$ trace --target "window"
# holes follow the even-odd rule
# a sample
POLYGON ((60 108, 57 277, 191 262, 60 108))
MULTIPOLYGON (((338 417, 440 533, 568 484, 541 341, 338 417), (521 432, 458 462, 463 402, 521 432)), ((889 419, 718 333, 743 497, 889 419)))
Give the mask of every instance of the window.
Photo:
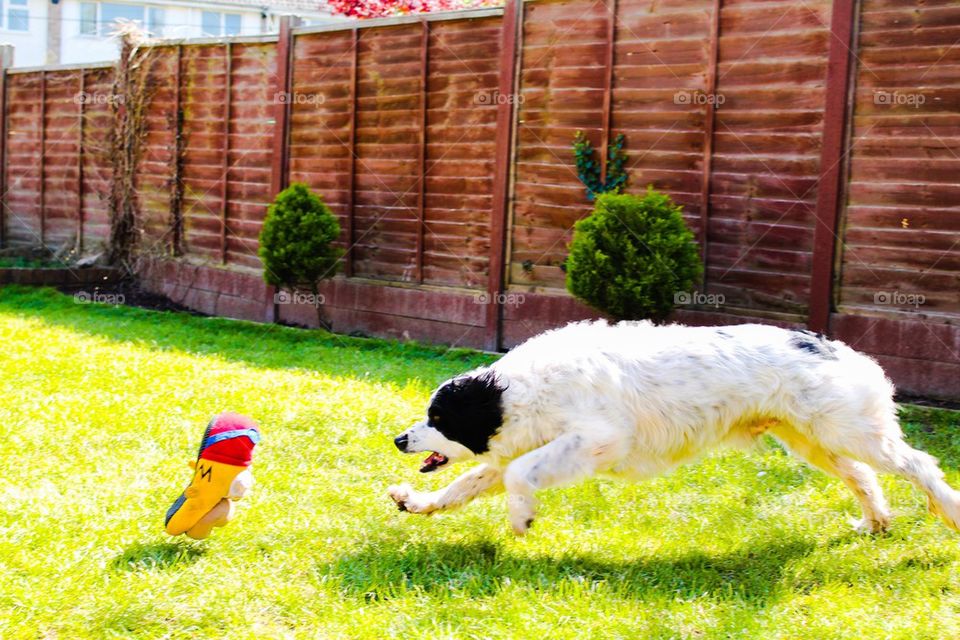
POLYGON ((90 2, 82 2, 80 10, 80 34, 85 35, 97 35, 97 4, 90 2))
POLYGON ((225 14, 217 12, 202 11, 201 22, 203 36, 239 35, 241 30, 241 15, 237 14, 225 14))
MULTIPOLYGON (((177 25, 168 23, 165 9, 160 6, 118 2, 99 2, 87 0, 81 0, 80 7, 79 34, 83 35, 105 37, 116 31, 116 22, 121 19, 136 22, 144 26, 147 32, 154 37, 164 37, 177 30, 177 25)), ((225 13, 214 11, 201 11, 201 29, 204 36, 240 35, 242 27, 242 14, 225 13)), ((28 0, 8 0, 9 4, 24 6, 23 29, 27 27, 26 10, 25 6, 28 0)), ((13 29, 13 9, 10 8, 10 28, 13 29)), ((0 0, 0 16, 2 16, 3 0, 0 0)), ((192 22, 197 18, 194 12, 192 22)))
POLYGON ((221 35, 221 14, 216 12, 203 11, 201 20, 202 34, 205 36, 217 36, 221 35))
POLYGON ((164 9, 159 7, 150 7, 148 10, 148 20, 147 29, 152 36, 156 37, 161 37, 164 35, 165 19, 164 9))
POLYGON ((27 0, 10 0, 10 6, 8 10, 8 29, 16 31, 29 31, 29 18, 28 9, 26 8, 27 0))
POLYGON ((122 19, 144 23, 144 16, 145 8, 142 6, 103 2, 99 4, 100 9, 99 30, 100 35, 108 35, 116 29, 115 22, 122 19))
POLYGON ((239 35, 241 30, 241 16, 238 14, 224 14, 225 24, 224 35, 239 35))
MULTIPOLYGON (((80 21, 79 30, 81 35, 100 36, 109 36, 116 28, 116 21, 122 19, 136 22, 146 26, 147 31, 153 36, 162 36, 166 25, 164 9, 160 7, 146 7, 142 5, 108 2, 80 2, 80 21)), ((28 0, 10 0, 11 3, 25 2, 28 0)))

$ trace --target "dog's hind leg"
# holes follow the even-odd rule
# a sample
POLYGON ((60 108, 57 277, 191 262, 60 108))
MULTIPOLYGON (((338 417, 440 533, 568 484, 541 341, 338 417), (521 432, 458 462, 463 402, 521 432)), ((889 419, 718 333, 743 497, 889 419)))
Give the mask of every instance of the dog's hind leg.
POLYGON ((465 504, 482 494, 496 491, 502 489, 502 472, 494 466, 482 464, 458 477, 448 486, 434 492, 417 492, 409 484, 395 485, 388 488, 388 493, 402 511, 425 514, 445 510, 452 510, 465 504))
POLYGON ((597 437, 588 437, 579 433, 568 433, 539 448, 522 455, 507 466, 504 476, 511 525, 517 535, 524 535, 534 520, 537 504, 534 494, 539 489, 572 484, 608 467, 623 449, 616 440, 597 437))
POLYGON ((873 533, 883 531, 889 526, 890 514, 886 501, 874 470, 868 465, 844 456, 835 454, 789 425, 778 423, 770 427, 770 431, 789 451, 816 467, 841 479, 857 498, 863 511, 863 518, 854 525, 858 531, 873 533))
POLYGON ((939 516, 954 530, 960 531, 960 493, 945 483, 943 471, 939 467, 936 458, 909 446, 902 438, 902 433, 895 423, 893 428, 886 428, 875 438, 858 440, 850 454, 870 464, 881 471, 892 473, 908 479, 928 496, 928 509, 934 514, 939 516))

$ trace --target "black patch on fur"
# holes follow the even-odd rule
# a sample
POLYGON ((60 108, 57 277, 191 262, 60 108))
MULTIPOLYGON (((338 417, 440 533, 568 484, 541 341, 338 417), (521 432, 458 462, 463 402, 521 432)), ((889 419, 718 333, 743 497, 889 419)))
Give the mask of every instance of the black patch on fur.
POLYGON ((439 431, 448 439, 462 444, 478 455, 485 452, 489 449, 489 441, 502 426, 503 420, 502 393, 506 388, 491 370, 476 376, 461 376, 446 383, 437 390, 428 411, 428 424, 439 431))
POLYGON ((806 330, 795 330, 791 339, 791 345, 799 349, 828 360, 837 360, 835 348, 829 344, 828 338, 821 333, 816 333, 806 330))

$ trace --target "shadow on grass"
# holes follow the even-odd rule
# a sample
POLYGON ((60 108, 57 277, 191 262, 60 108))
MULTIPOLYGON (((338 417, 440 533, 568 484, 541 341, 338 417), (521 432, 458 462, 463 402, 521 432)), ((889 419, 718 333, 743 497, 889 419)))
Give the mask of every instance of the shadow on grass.
POLYGON ((111 566, 114 570, 135 572, 139 571, 160 570, 190 566, 207 552, 204 546, 184 540, 179 540, 174 542, 137 543, 129 547, 111 561, 111 566))
POLYGON ((287 369, 292 368, 323 372, 329 375, 360 378, 402 384, 415 377, 432 384, 448 376, 496 360, 494 356, 466 349, 454 349, 409 342, 349 337, 318 330, 308 330, 165 311, 154 311, 133 307, 76 303, 72 297, 51 289, 9 286, 0 288, 0 313, 10 313, 34 318, 48 324, 116 342, 139 344, 152 349, 212 356, 261 368, 287 369))
POLYGON ((622 596, 638 599, 699 597, 704 596, 751 601, 762 606, 775 596, 787 562, 810 554, 816 545, 813 541, 795 540, 745 547, 734 552, 718 554, 696 551, 680 555, 654 555, 626 561, 609 561, 584 555, 543 556, 529 557, 516 555, 490 543, 476 542, 459 544, 439 543, 405 546, 373 545, 340 559, 325 569, 339 579, 345 593, 368 600, 388 599, 411 588, 433 595, 444 595, 455 589, 470 597, 494 595, 508 584, 529 586, 538 589, 562 588, 563 584, 588 584, 601 583, 622 596))

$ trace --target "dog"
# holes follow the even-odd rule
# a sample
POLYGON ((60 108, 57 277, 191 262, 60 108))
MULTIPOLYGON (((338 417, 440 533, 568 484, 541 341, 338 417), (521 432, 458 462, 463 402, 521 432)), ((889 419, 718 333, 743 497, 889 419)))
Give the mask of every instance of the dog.
POLYGON ((771 435, 793 454, 843 481, 859 500, 864 516, 854 524, 862 532, 876 533, 887 529, 891 515, 875 471, 889 472, 908 479, 927 495, 929 509, 954 529, 960 528, 960 494, 947 484, 935 458, 906 444, 899 426, 892 385, 877 362, 842 343, 811 332, 751 324, 722 327, 657 326, 648 322, 623 322, 613 325, 602 321, 575 323, 531 338, 495 363, 447 380, 433 392, 425 418, 394 438, 396 447, 404 453, 430 452, 419 471, 429 472, 474 458, 481 463, 438 491, 417 492, 408 484, 390 486, 387 493, 403 512, 427 514, 455 509, 482 495, 506 489, 510 524, 517 535, 526 534, 536 516, 537 490, 571 484, 597 474, 635 480, 658 475, 719 445, 748 446, 763 434, 771 435))

